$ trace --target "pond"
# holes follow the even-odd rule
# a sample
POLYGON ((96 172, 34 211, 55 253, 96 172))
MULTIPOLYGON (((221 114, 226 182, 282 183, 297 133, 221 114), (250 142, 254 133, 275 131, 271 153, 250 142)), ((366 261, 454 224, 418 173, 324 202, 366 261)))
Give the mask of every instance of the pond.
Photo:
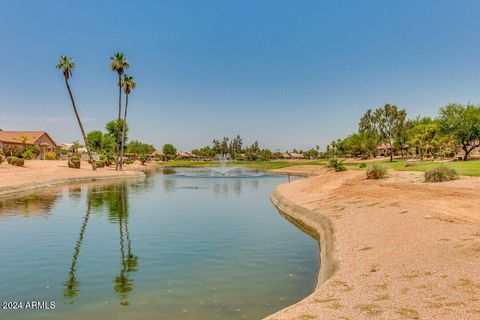
POLYGON ((310 294, 315 288, 319 263, 317 242, 285 219, 270 202, 269 195, 278 184, 287 182, 287 177, 243 170, 226 174, 212 174, 212 169, 179 168, 162 170, 143 179, 117 182, 71 185, 6 199, 0 200, 0 300, 23 304, 23 310, 0 310, 0 319, 120 319, 259 319, 298 301, 310 294), (32 301, 42 302, 43 310, 32 309, 32 301))

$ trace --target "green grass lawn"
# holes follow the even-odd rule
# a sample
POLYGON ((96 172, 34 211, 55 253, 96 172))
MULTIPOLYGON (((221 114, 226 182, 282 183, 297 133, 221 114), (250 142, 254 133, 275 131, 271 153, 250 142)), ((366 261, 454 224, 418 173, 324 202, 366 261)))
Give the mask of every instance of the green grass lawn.
MULTIPOLYGON (((405 161, 401 160, 394 160, 392 163, 388 160, 379 160, 374 163, 379 163, 390 169, 401 171, 426 171, 433 168, 437 167, 440 165, 449 166, 447 167, 455 168, 460 175, 471 176, 480 176, 480 161, 464 161, 442 162, 443 163, 428 161, 418 161, 417 165, 409 167, 405 167, 405 161)), ((358 166, 358 163, 345 163, 348 165, 354 165, 358 166)), ((368 162, 367 166, 373 163, 372 162, 368 162)))
MULTIPOLYGON (((243 167, 263 169, 267 170, 284 168, 292 166, 303 165, 323 165, 327 162, 323 161, 240 161, 236 162, 228 162, 227 165, 230 166, 239 166, 243 167)), ((202 167, 217 166, 221 164, 217 161, 211 161, 199 162, 184 160, 176 160, 165 163, 165 166, 174 167, 202 167)))
MULTIPOLYGON (((441 165, 451 167, 456 169, 460 175, 471 176, 480 176, 480 161, 458 161, 441 163, 429 161, 418 161, 416 166, 410 167, 405 167, 405 161, 401 160, 394 160, 392 163, 385 159, 382 159, 374 162, 367 162, 367 166, 373 163, 379 163, 390 169, 401 171, 426 171, 441 165)), ((325 160, 320 160, 318 161, 247 161, 229 162, 228 166, 237 166, 262 169, 266 170, 286 168, 286 167, 302 165, 324 165, 328 162, 325 160)), ((176 160, 165 163, 165 166, 174 167, 200 167, 217 166, 221 164, 217 161, 196 162, 185 160, 176 160)), ((356 163, 345 161, 345 165, 351 168, 359 166, 360 162, 354 162, 356 163)))

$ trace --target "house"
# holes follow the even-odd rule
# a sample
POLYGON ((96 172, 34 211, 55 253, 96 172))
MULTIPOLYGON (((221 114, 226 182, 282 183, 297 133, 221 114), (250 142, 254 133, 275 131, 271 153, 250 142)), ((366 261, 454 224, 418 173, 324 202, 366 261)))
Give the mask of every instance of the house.
POLYGON ((390 144, 386 144, 384 143, 377 146, 377 153, 381 156, 388 156, 390 154, 391 150, 390 144))
POLYGON ((285 159, 291 159, 292 158, 288 152, 284 152, 283 154, 282 152, 282 158, 285 159))
POLYGON ((288 154, 291 156, 291 159, 305 159, 305 156, 303 154, 299 153, 296 153, 292 152, 288 154))
MULTIPOLYGON (((74 143, 63 143, 59 144, 60 148, 66 150, 70 152, 72 148, 73 144, 74 143)), ((83 153, 87 153, 87 149, 83 146, 82 146, 78 148, 77 152, 81 154, 83 153)))
POLYGON ((177 152, 177 156, 176 159, 178 160, 182 159, 189 160, 196 158, 196 156, 189 152, 177 152))
POLYGON ((10 148, 21 147, 38 146, 40 153, 38 158, 43 159, 44 154, 47 152, 55 152, 58 156, 60 153, 60 147, 52 138, 46 131, 4 131, 0 129, 0 150, 4 150, 5 147, 10 148))
POLYGON ((153 160, 157 160, 164 161, 166 160, 165 157, 164 153, 161 151, 157 151, 159 150, 152 152, 149 156, 150 159, 153 160))

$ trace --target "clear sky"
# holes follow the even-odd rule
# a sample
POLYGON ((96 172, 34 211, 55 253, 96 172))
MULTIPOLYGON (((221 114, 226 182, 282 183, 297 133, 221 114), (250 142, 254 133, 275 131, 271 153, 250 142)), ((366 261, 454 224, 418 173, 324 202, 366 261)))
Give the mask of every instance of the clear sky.
POLYGON ((379 1, 234 0, 76 1, 0 0, 0 128, 7 130, 48 130, 58 142, 69 142, 80 137, 61 74, 55 68, 59 54, 66 54, 74 58, 77 66, 71 84, 87 130, 103 129, 105 122, 116 117, 117 100, 116 75, 108 69, 109 57, 116 51, 124 52, 132 66, 127 72, 136 78, 137 86, 130 98, 130 136, 159 146, 169 142, 184 150, 210 143, 213 137, 242 135, 247 144, 258 138, 261 146, 276 149, 306 148, 320 144, 322 148, 332 139, 344 136, 357 129, 358 119, 367 109, 381 106, 387 102, 406 108, 410 117, 420 114, 434 116, 439 107, 450 102, 480 102, 480 1, 425 1, 379 1))

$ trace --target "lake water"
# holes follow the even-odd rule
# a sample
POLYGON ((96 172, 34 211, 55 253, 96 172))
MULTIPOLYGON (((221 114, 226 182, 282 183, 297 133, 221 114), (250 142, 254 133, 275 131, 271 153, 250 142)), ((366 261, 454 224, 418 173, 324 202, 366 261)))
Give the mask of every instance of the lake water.
POLYGON ((231 177, 212 175, 209 169, 182 169, 164 169, 141 180, 66 186, 9 199, 0 200, 0 301, 22 302, 24 310, 0 310, 0 319, 195 319, 259 319, 302 299, 314 290, 319 266, 317 242, 283 218, 269 201, 269 194, 278 184, 287 182, 287 177, 250 172, 231 177), (30 301, 55 302, 55 309, 45 310, 24 309, 30 301))

